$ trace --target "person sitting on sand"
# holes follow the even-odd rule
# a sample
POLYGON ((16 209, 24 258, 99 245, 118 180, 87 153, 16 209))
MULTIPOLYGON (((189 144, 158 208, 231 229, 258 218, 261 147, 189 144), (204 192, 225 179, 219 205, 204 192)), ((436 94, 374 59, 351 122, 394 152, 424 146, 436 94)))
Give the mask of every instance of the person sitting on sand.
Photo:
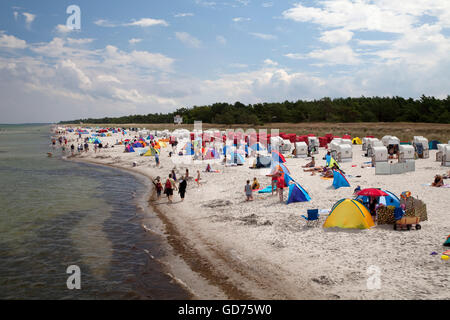
POLYGON ((303 168, 311 168, 315 167, 315 159, 313 156, 312 159, 309 163, 304 166, 301 167, 303 168))
POLYGON ((256 177, 255 176, 252 184, 252 188, 250 189, 255 190, 260 188, 260 185, 256 177))
POLYGON ((325 170, 322 175, 324 176, 322 177, 329 178, 333 178, 334 176, 333 170, 330 168, 325 168, 325 170))
POLYGON ((210 164, 208 163, 205 171, 207 172, 211 172, 212 170, 210 164))
POLYGON ((244 189, 247 199, 246 197, 246 201, 252 201, 253 199, 252 193, 252 189, 250 185, 250 180, 247 180, 247 182, 244 189))
POLYGON ((444 185, 443 177, 440 175, 436 175, 433 184, 432 182, 432 186, 436 187, 440 187, 444 185))

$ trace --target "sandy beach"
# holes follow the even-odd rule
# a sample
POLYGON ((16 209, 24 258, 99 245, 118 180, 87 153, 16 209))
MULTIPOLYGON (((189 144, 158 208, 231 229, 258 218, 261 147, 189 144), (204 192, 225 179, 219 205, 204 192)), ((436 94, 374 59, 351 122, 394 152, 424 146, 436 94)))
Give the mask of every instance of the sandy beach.
MULTIPOLYGON (((75 155, 72 160, 89 162, 129 170, 149 178, 161 176, 163 183, 173 168, 179 178, 189 169, 190 176, 195 177, 198 169, 201 173, 201 186, 189 180, 184 203, 176 193, 172 205, 164 195, 157 201, 154 196, 147 202, 163 223, 159 230, 165 233, 172 248, 173 255, 166 257, 164 261, 177 281, 181 282, 199 299, 449 299, 450 262, 441 261, 440 255, 431 255, 432 252, 442 253, 444 240, 450 233, 450 188, 436 188, 425 185, 432 182, 435 175, 448 172, 450 168, 442 167, 435 159, 436 150, 431 150, 429 159, 418 159, 415 163, 416 171, 398 175, 375 175, 375 168, 361 168, 362 163, 371 160, 363 156, 362 145, 353 145, 353 161, 340 164, 352 187, 334 190, 331 180, 326 180, 303 170, 302 166, 309 162, 310 158, 286 158, 291 175, 311 195, 312 201, 288 204, 280 203, 277 195, 254 193, 254 201, 245 201, 244 187, 246 180, 258 179, 263 188, 271 184, 266 169, 251 169, 249 160, 242 166, 226 166, 221 163, 211 162, 212 169, 220 172, 205 172, 208 161, 194 161, 188 156, 169 158, 170 147, 160 149, 160 167, 156 166, 154 157, 139 156, 138 152, 124 153, 124 145, 118 145, 95 152, 90 144, 90 151, 75 155), (398 195, 404 191, 411 191, 413 196, 423 201, 427 205, 428 220, 422 223, 422 230, 393 231, 392 225, 378 225, 368 230, 342 229, 325 229, 321 227, 327 216, 323 213, 319 227, 307 227, 302 215, 306 215, 307 209, 329 210, 341 198, 353 198, 353 190, 358 185, 363 188, 374 187, 386 189, 398 195), (379 289, 368 289, 367 281, 374 266, 380 270, 381 285, 379 289)), ((103 144, 115 145, 116 140, 132 138, 137 134, 133 132, 127 136, 116 134, 101 138, 103 144)), ((315 157, 317 165, 324 165, 325 148, 321 148, 315 157)), ((78 143, 75 133, 67 133, 68 145, 78 143)))

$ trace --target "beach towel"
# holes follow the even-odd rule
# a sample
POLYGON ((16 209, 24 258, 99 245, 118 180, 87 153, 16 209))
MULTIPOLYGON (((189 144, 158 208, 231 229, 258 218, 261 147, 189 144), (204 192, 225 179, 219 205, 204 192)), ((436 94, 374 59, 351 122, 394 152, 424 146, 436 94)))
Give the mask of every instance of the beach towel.
MULTIPOLYGON (((258 191, 258 193, 271 193, 272 191, 272 186, 269 186, 265 187, 265 188, 258 191)), ((276 190, 276 186, 274 186, 274 191, 276 190)))
MULTIPOLYGON (((450 184, 445 184, 440 187, 438 188, 450 188, 450 184)), ((428 184, 423 184, 423 186, 432 186, 432 184, 430 183, 426 183, 428 184)))

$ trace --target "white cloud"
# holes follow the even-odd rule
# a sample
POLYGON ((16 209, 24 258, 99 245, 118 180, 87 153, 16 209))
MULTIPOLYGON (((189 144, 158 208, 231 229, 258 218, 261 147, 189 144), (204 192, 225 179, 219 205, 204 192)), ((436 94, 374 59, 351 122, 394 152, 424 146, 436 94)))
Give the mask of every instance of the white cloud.
POLYGON ((137 38, 133 38, 128 41, 128 42, 133 45, 134 44, 139 43, 143 40, 138 38, 137 38))
POLYGON ((67 43, 73 45, 82 45, 91 43, 95 40, 94 39, 88 38, 79 39, 67 38, 67 43))
POLYGON ((223 36, 220 35, 216 36, 216 41, 222 45, 225 45, 227 42, 226 38, 223 36))
POLYGON ((262 7, 267 8, 272 7, 273 6, 273 2, 264 2, 266 3, 262 3, 262 7))
POLYGON ((324 65, 334 65, 338 64, 345 65, 355 65, 361 62, 357 54, 353 51, 351 47, 346 45, 336 47, 329 49, 318 49, 311 52, 306 56, 313 59, 321 60, 324 65))
POLYGON ((36 15, 30 13, 24 12, 21 14, 25 17, 25 21, 28 28, 30 28, 33 21, 35 20, 36 16, 36 15))
POLYGON ((201 45, 201 41, 193 36, 186 32, 176 32, 175 34, 176 38, 184 44, 190 47, 197 48, 199 48, 201 45))
POLYGON ((276 36, 270 34, 256 33, 251 33, 249 34, 257 38, 265 40, 272 40, 276 39, 276 36))
POLYGON ((142 27, 149 27, 161 25, 161 26, 165 26, 167 27, 169 25, 165 20, 161 19, 145 18, 141 18, 143 19, 136 20, 126 23, 114 23, 108 20, 104 19, 99 19, 93 22, 95 24, 102 27, 120 27, 118 26, 127 27, 133 26, 142 27))
POLYGON ((160 25, 164 26, 168 26, 168 24, 165 20, 159 19, 146 18, 142 18, 142 19, 125 24, 123 25, 128 26, 132 26, 147 27, 160 25))
POLYGON ((296 53, 290 53, 283 55, 291 59, 299 60, 301 59, 305 59, 305 55, 296 53))
POLYGON ((65 25, 59 24, 61 25, 57 25, 54 30, 57 33, 62 34, 66 34, 71 32, 73 30, 65 25))
POLYGON ((278 64, 278 63, 270 59, 265 59, 264 62, 265 65, 272 66, 277 66, 278 64))
POLYGON ((4 32, 0 30, 0 48, 20 49, 23 49, 27 47, 27 43, 23 40, 11 35, 4 34, 4 32))
POLYGON ((15 20, 17 21, 19 13, 20 12, 14 11, 13 14, 15 20))
POLYGON ((343 29, 334 29, 336 30, 327 31, 323 32, 320 41, 327 43, 334 44, 344 44, 350 41, 352 38, 354 34, 353 32, 343 29))
POLYGON ((240 17, 235 17, 237 18, 233 18, 232 21, 235 22, 249 21, 252 19, 248 18, 240 17))
POLYGON ((177 13, 179 14, 175 14, 174 17, 178 18, 179 17, 183 17, 194 16, 194 14, 192 13, 177 13))
POLYGON ((94 24, 98 25, 96 26, 107 27, 114 27, 118 26, 118 25, 111 22, 105 19, 99 19, 95 21, 94 20, 94 24))

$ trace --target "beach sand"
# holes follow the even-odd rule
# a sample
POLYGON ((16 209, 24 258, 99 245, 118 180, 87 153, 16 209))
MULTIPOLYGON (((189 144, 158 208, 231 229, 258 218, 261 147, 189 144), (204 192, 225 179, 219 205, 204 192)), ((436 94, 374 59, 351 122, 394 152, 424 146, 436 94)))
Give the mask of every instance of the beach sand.
MULTIPOLYGON (((313 199, 309 202, 281 204, 277 195, 254 193, 254 201, 245 201, 244 186, 246 181, 257 177, 262 187, 270 185, 270 179, 264 169, 250 169, 248 161, 244 166, 228 167, 218 163, 212 163, 212 168, 220 173, 205 173, 206 161, 195 162, 188 156, 181 157, 189 163, 178 163, 168 156, 171 147, 163 148, 160 157, 161 165, 156 167, 154 157, 141 157, 136 153, 124 153, 124 146, 103 149, 95 154, 90 144, 90 151, 73 158, 78 161, 86 161, 125 169, 151 177, 161 176, 163 184, 172 168, 180 178, 188 167, 191 178, 196 176, 197 169, 201 171, 202 185, 198 187, 193 180, 189 181, 185 201, 181 203, 179 195, 175 193, 173 204, 169 204, 165 195, 159 200, 150 200, 149 204, 163 222, 162 231, 166 233, 173 254, 167 257, 165 262, 176 279, 180 279, 196 298, 205 299, 450 299, 450 263, 440 259, 445 239, 450 233, 450 188, 436 188, 424 185, 432 182, 435 174, 443 174, 449 170, 435 161, 435 150, 430 150, 430 159, 416 159, 416 171, 398 175, 375 175, 375 168, 360 168, 369 158, 364 158, 360 145, 353 145, 353 162, 340 163, 347 176, 352 188, 331 188, 332 180, 321 179, 319 175, 312 176, 302 168, 310 159, 287 158, 287 165, 293 178, 305 188, 313 199), (307 209, 331 209, 332 205, 342 198, 353 198, 353 190, 358 184, 363 188, 372 187, 384 188, 398 195, 404 191, 409 191, 427 204, 428 221, 422 222, 422 230, 394 231, 391 225, 380 225, 367 230, 321 228, 326 216, 321 217, 320 227, 307 227, 302 215, 306 215, 307 209), (367 284, 374 268, 380 271, 380 288, 369 289, 367 284), (430 255, 436 251, 439 255, 430 255)), ((121 133, 100 139, 105 143, 113 144, 122 138, 121 133)), ((315 156, 317 165, 323 165, 326 149, 320 148, 320 153, 315 156)), ((66 134, 72 139, 76 142, 75 134, 66 134)))

